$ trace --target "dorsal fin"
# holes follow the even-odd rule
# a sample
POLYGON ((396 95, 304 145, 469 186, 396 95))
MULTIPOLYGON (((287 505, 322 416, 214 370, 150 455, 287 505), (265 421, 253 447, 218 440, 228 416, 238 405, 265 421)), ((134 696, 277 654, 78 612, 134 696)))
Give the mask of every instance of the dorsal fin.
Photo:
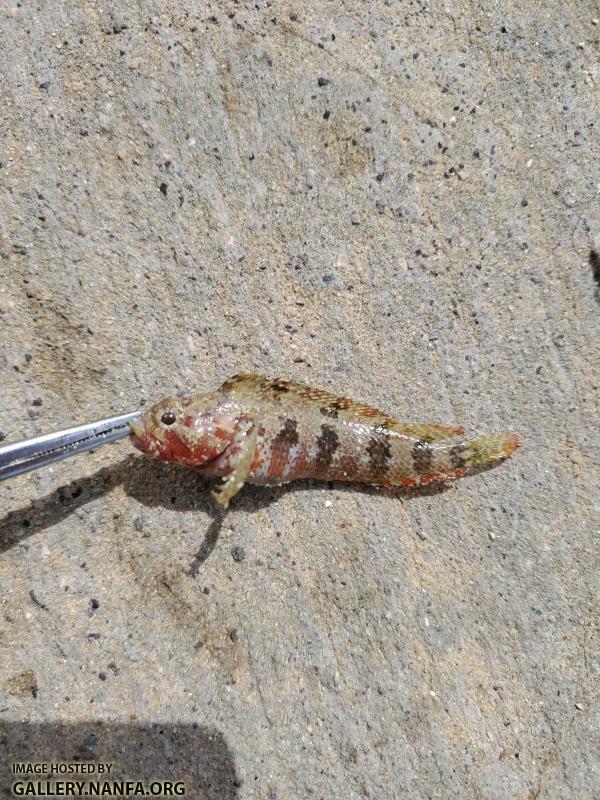
POLYGON ((380 426, 399 433, 426 441, 440 441, 464 434, 464 428, 457 426, 448 426, 435 423, 400 423, 383 412, 369 405, 286 379, 269 379, 256 373, 240 373, 227 380, 220 388, 220 392, 234 394, 241 397, 250 395, 254 397, 259 394, 286 404, 293 404, 294 400, 317 406, 324 417, 344 419, 362 419, 374 427, 380 426))
POLYGON ((257 373, 239 373, 234 375, 223 383, 219 390, 220 393, 242 394, 253 391, 257 391, 261 385, 269 382, 266 378, 257 373))
POLYGON ((285 379, 275 379, 271 380, 255 373, 241 373, 227 380, 221 387, 220 392, 233 393, 237 395, 261 393, 270 398, 288 402, 297 399, 305 403, 310 403, 318 406, 324 416, 346 418, 364 417, 373 425, 392 425, 396 422, 383 412, 369 405, 357 402, 347 398, 334 395, 326 391, 285 379))

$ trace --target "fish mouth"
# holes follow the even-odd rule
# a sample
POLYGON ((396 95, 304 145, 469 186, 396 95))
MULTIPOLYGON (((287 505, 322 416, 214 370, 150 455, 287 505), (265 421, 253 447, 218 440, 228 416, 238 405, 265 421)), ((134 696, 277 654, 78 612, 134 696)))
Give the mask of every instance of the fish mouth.
POLYGON ((130 434, 132 443, 134 447, 143 452, 147 452, 147 436, 144 425, 141 419, 130 422, 129 425, 131 430, 130 434))
POLYGON ((129 422, 129 426, 132 432, 132 434, 138 437, 143 437, 145 433, 145 426, 142 419, 138 418, 133 420, 129 422))

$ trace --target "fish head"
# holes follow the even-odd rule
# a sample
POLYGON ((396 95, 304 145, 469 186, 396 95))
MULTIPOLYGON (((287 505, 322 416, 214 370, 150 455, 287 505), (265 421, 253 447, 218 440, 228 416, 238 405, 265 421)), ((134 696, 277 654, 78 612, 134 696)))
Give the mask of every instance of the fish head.
POLYGON ((132 443, 140 451, 158 460, 202 467, 207 465, 223 453, 233 438, 236 422, 218 409, 215 395, 200 395, 188 397, 170 396, 155 404, 138 419, 130 424, 132 431, 132 443))

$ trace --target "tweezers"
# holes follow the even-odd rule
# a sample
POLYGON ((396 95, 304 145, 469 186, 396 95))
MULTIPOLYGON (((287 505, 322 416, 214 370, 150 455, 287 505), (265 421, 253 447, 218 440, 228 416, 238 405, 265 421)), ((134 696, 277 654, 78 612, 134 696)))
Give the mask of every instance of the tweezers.
POLYGON ((141 411, 113 417, 20 441, 0 447, 0 480, 7 479, 97 447, 127 437, 131 432, 129 424, 141 416, 141 411))

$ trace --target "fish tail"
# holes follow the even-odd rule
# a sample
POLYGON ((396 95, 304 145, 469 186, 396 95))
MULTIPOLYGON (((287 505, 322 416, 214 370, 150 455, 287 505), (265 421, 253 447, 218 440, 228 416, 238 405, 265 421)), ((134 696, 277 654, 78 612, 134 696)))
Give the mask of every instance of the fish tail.
POLYGON ((422 485, 435 482, 451 480, 465 475, 469 469, 493 464, 508 457, 517 451, 521 445, 519 434, 512 432, 488 435, 454 444, 449 443, 435 449, 435 454, 431 461, 431 471, 422 473, 418 482, 422 485))
POLYGON ((518 450, 521 445, 520 437, 514 432, 502 433, 489 435, 465 442, 462 446, 463 450, 463 457, 468 466, 472 467, 485 465, 508 457, 518 450))

